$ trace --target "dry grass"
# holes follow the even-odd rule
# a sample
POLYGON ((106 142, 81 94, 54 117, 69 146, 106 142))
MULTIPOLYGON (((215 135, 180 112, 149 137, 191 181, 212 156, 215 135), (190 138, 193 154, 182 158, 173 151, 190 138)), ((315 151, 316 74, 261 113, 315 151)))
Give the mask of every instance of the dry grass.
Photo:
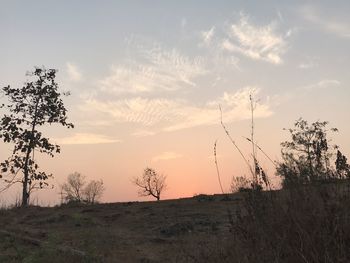
POLYGON ((231 227, 231 235, 222 242, 213 244, 209 247, 203 247, 197 250, 196 254, 186 260, 192 262, 350 262, 350 205, 349 182, 345 181, 305 186, 274 192, 254 192, 246 193, 245 197, 234 214, 231 227))
POLYGON ((200 195, 194 198, 153 202, 136 202, 92 205, 64 205, 60 207, 50 208, 33 207, 4 210, 0 214, 0 228, 14 234, 0 233, 0 262, 47 262, 48 257, 54 262, 62 262, 63 258, 65 262, 164 262, 182 262, 184 253, 187 247, 192 246, 198 240, 210 244, 212 237, 228 235, 230 226, 227 214, 227 206, 235 207, 239 200, 239 195, 233 196, 228 200, 221 195, 213 196, 200 195), (73 252, 78 251, 84 252, 83 256, 73 252))
POLYGON ((48 257, 53 262, 131 262, 350 262, 350 206, 349 181, 305 186, 272 192, 253 191, 228 195, 199 195, 192 198, 154 202, 137 202, 91 205, 64 205, 60 207, 50 208, 33 207, 4 210, 0 211, 0 228, 12 234, 0 233, 0 262, 47 262, 48 257))

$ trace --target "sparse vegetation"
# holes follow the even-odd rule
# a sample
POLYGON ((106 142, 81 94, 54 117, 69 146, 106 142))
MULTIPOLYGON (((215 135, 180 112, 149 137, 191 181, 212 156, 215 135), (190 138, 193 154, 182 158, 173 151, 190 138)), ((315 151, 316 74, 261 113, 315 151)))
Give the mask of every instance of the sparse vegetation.
POLYGON ((251 186, 251 182, 244 176, 236 176, 238 177, 233 176, 232 179, 230 187, 230 192, 232 193, 241 192, 245 190, 250 188, 251 186))
POLYGON ((349 225, 350 209, 349 180, 322 185, 308 185, 272 192, 250 191, 242 194, 243 199, 233 207, 230 207, 230 236, 221 235, 221 239, 209 244, 198 245, 184 256, 186 262, 245 262, 249 263, 256 262, 350 262, 350 229, 349 225))
POLYGON ((151 196, 155 198, 159 201, 161 196, 161 195, 166 188, 166 184, 165 182, 166 178, 167 177, 162 174, 160 174, 153 169, 151 168, 146 168, 143 173, 141 177, 137 177, 133 179, 133 183, 137 186, 139 187, 139 192, 138 192, 140 196, 151 196))
MULTIPOLYGON (((281 144, 282 148, 282 157, 283 161, 278 164, 277 169, 277 174, 281 176, 283 180, 283 186, 286 187, 292 186, 298 184, 306 184, 321 181, 339 179, 349 178, 349 166, 347 163, 347 159, 340 151, 338 145, 330 145, 330 141, 327 137, 328 130, 327 127, 328 122, 324 121, 322 122, 318 121, 309 125, 308 122, 300 118, 300 119, 295 122, 294 128, 288 129, 291 135, 291 141, 286 141, 281 144), (334 165, 331 164, 332 160, 334 160, 334 165), (338 152, 335 154, 335 149, 338 152)), ((339 130, 335 128, 331 128, 330 131, 335 132, 339 130)))
MULTIPOLYGON (((255 127, 254 118, 254 112, 258 104, 258 103, 253 96, 253 91, 252 90, 249 96, 251 117, 251 134, 250 138, 244 137, 252 146, 251 160, 244 154, 238 145, 235 141, 231 136, 229 131, 225 125, 223 121, 222 111, 221 106, 219 106, 221 119, 221 125, 230 141, 234 147, 238 152, 244 161, 248 168, 248 170, 251 175, 251 179, 246 179, 238 178, 240 179, 233 178, 233 185, 231 182, 230 191, 235 190, 235 185, 236 183, 239 190, 240 186, 238 184, 249 182, 249 186, 245 185, 241 190, 249 190, 249 188, 255 191, 261 191, 265 186, 265 189, 271 190, 270 182, 268 177, 261 165, 257 157, 257 150, 261 151, 265 157, 269 160, 275 165, 275 163, 266 153, 255 141, 254 132, 255 127)), ((220 175, 217 158, 217 140, 214 145, 214 155, 216 168, 220 186, 223 194, 224 192, 221 183, 220 175)))
MULTIPOLYGON (((243 198, 237 206, 229 208, 228 217, 231 227, 231 235, 223 239, 219 243, 198 247, 196 252, 191 253, 185 257, 188 262, 252 262, 350 262, 350 229, 349 224, 350 212, 350 193, 349 166, 346 158, 339 150, 338 146, 330 147, 327 135, 326 122, 316 122, 309 125, 305 120, 299 119, 295 124, 295 129, 289 129, 292 136, 292 141, 282 142, 282 151, 283 161, 277 165, 277 174, 282 176, 284 189, 276 191, 257 191, 253 188, 245 193, 241 193, 243 198), (335 157, 333 150, 337 150, 335 165, 330 164, 335 157)), ((231 188, 236 191, 248 182, 239 176, 233 179, 231 188)), ((334 127, 331 131, 337 131, 334 127)))
POLYGON ((221 201, 222 195, 207 196, 206 200, 201 201, 194 198, 179 199, 154 202, 135 202, 86 205, 79 203, 48 208, 36 207, 29 207, 25 209, 9 209, 0 214, 0 261, 5 262, 45 262, 49 259, 53 262, 83 262, 116 262, 151 262, 186 262, 181 257, 183 247, 188 247, 194 239, 200 238, 203 242, 212 241, 211 236, 228 234, 228 226, 226 205, 234 205, 238 201, 221 201), (38 246, 28 242, 28 238, 40 241, 38 246), (6 233, 1 232, 6 229, 6 233))

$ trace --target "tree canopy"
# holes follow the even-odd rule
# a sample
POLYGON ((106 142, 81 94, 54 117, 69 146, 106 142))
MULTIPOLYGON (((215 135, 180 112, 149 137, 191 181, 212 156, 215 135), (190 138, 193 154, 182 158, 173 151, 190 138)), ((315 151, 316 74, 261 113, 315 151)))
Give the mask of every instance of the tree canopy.
POLYGON ((32 189, 47 186, 46 180, 53 175, 39 170, 39 166, 35 160, 35 155, 37 152, 47 154, 52 157, 56 154, 60 152, 60 146, 56 144, 51 143, 49 139, 43 135, 39 128, 45 125, 57 123, 68 128, 74 128, 73 124, 67 121, 67 111, 61 98, 61 94, 58 90, 58 85, 55 80, 57 70, 53 69, 35 68, 35 70, 29 74, 34 80, 25 83, 23 87, 19 88, 12 88, 8 86, 2 88, 2 92, 9 102, 3 105, 7 111, 0 120, 0 137, 4 142, 13 144, 13 148, 12 155, 6 160, 0 164, 1 170, 1 177, 6 176, 5 181, 9 186, 17 182, 22 183, 22 206, 28 205, 29 201, 29 196, 32 189))
POLYGON ((342 179, 350 175, 346 157, 341 153, 338 146, 330 144, 331 140, 327 137, 329 132, 337 132, 338 128, 327 128, 328 122, 326 121, 317 121, 310 124, 301 118, 294 123, 294 128, 287 129, 291 136, 291 141, 286 141, 281 143, 282 162, 279 163, 277 167, 277 174, 283 177, 283 185, 302 184, 321 180, 336 179, 342 179), (335 158, 334 165, 331 163, 335 158), (335 154, 335 150, 337 150, 337 154, 335 154))

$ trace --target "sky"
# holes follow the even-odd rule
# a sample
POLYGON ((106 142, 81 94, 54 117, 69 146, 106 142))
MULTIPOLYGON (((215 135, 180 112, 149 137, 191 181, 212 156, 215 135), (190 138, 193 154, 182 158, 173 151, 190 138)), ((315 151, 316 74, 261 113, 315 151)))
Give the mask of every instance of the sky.
MULTIPOLYGON (((245 164, 230 142, 220 124, 219 104, 223 114, 223 120, 232 137, 246 155, 250 156, 250 146, 242 136, 250 136, 249 93, 258 101, 255 111, 255 136, 258 144, 275 160, 280 160, 280 142, 290 139, 284 128, 292 127, 295 120, 302 117, 310 122, 326 120, 340 131, 332 136, 333 142, 339 145, 344 153, 350 157, 350 124, 349 120, 350 78, 349 70, 350 66, 350 3, 346 1, 219 1, 194 0, 184 1, 92 1, 88 0, 66 1, 34 1, 0 0, 0 85, 18 87, 30 79, 25 74, 36 66, 58 69, 57 80, 62 91, 71 91, 71 96, 64 98, 69 118, 76 126, 73 130, 55 126, 44 128, 45 134, 62 147, 62 153, 54 158, 37 156, 41 168, 54 174, 54 189, 43 190, 35 194, 41 205, 53 205, 59 200, 58 190, 69 174, 76 171, 86 176, 86 180, 103 180, 106 189, 102 201, 107 202, 150 200, 138 197, 136 188, 131 182, 134 177, 142 174, 144 168, 151 167, 166 175, 168 187, 162 198, 188 197, 197 194, 211 194, 220 192, 213 155, 214 142, 218 139, 217 156, 224 189, 228 191, 232 176, 249 176, 245 164)), ((261 163, 277 186, 278 182, 272 165, 261 155, 261 163)), ((4 201, 16 199, 20 190, 15 187, 0 197, 4 201)), ((1 144, 0 158, 4 160, 11 150, 10 145, 1 144)))

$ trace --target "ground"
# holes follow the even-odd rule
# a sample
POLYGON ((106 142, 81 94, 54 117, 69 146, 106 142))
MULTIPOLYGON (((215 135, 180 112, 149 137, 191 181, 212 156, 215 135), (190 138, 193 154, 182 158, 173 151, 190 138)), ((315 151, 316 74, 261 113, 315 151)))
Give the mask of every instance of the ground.
POLYGON ((49 257, 51 262, 144 262, 183 262, 186 257, 191 257, 196 249, 214 244, 229 234, 230 226, 230 215, 240 199, 240 194, 227 196, 223 195, 199 195, 193 198, 148 202, 111 203, 107 204, 85 205, 72 204, 49 208, 38 207, 18 208, 0 211, 0 262, 47 262, 49 257))

